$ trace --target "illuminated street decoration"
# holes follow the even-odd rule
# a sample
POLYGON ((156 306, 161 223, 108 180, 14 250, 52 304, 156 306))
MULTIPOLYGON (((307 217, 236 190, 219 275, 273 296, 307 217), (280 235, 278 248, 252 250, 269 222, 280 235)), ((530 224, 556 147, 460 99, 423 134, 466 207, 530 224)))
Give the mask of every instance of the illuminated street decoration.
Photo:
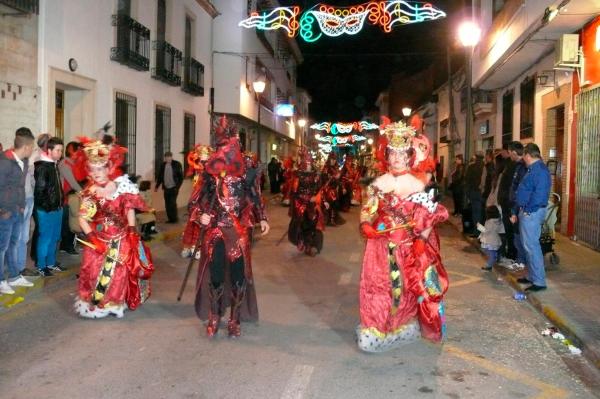
POLYGON ((368 139, 364 136, 355 134, 350 136, 324 136, 316 138, 319 142, 328 143, 335 145, 365 141, 368 139))
POLYGON ((268 12, 264 12, 261 16, 257 13, 252 13, 250 17, 240 22, 238 26, 246 28, 255 28, 261 30, 273 30, 282 29, 286 30, 289 37, 295 37, 299 26, 297 19, 299 11, 299 7, 295 6, 296 7, 278 7, 268 12))
POLYGON ((323 4, 319 4, 309 10, 303 12, 298 20, 300 10, 299 6, 287 7, 278 7, 269 11, 265 11, 261 14, 254 12, 246 19, 240 22, 238 26, 263 30, 271 30, 284 29, 289 37, 294 37, 298 32, 305 42, 315 42, 324 35, 331 37, 337 37, 343 35, 354 35, 361 31, 366 21, 373 25, 380 25, 385 32, 389 33, 395 25, 403 25, 435 20, 446 17, 445 13, 430 3, 412 2, 401 0, 392 0, 390 1, 373 1, 354 6, 338 7, 323 4))
POLYGON ((360 121, 358 122, 346 123, 338 122, 334 123, 326 122, 316 123, 310 126, 311 129, 322 131, 335 135, 340 134, 346 134, 350 133, 354 130, 361 132, 367 130, 379 130, 379 125, 375 124, 365 121, 360 121))

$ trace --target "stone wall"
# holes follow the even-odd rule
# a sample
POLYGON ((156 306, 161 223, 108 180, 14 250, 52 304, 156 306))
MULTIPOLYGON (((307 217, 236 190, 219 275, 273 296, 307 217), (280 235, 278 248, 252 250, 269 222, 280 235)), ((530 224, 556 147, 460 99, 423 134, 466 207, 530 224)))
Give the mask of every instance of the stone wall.
POLYGON ((15 130, 22 126, 29 127, 36 136, 39 132, 40 127, 39 108, 40 93, 37 86, 38 34, 38 16, 34 15, 26 16, 0 16, 0 142, 5 149, 12 146, 15 130))

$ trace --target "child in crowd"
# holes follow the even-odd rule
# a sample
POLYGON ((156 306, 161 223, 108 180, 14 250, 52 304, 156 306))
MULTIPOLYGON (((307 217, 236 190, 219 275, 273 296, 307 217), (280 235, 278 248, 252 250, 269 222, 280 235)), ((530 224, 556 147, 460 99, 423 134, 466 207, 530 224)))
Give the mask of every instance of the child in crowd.
MULTIPOLYGON (((152 239, 151 235, 157 233, 155 226, 156 218, 155 212, 153 208, 151 211, 143 212, 136 214, 137 224, 140 225, 141 232, 141 236, 142 240, 146 241, 150 241, 152 239)), ((143 199, 148 207, 152 208, 152 201, 151 182, 147 180, 142 180, 144 181, 139 182, 139 187, 140 195, 143 199)))
POLYGON ((477 228, 481 233, 480 237, 481 245, 488 258, 486 266, 482 267, 482 270, 490 271, 497 261, 498 257, 498 251, 502 244, 502 241, 500 235, 505 233, 504 226, 501 219, 501 215, 498 206, 495 205, 486 207, 486 218, 485 227, 478 224, 477 228))

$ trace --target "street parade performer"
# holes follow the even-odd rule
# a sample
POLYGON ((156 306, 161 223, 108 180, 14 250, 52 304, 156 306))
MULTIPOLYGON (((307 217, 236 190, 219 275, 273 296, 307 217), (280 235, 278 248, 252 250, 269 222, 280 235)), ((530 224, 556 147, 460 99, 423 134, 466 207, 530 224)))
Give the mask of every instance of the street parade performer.
POLYGON ((193 183, 192 192, 188 204, 188 220, 182 238, 182 243, 183 247, 181 253, 182 258, 188 258, 195 255, 198 260, 200 256, 200 251, 195 251, 196 244, 200 235, 200 229, 199 218, 201 214, 200 194, 203 186, 205 165, 213 151, 211 147, 205 145, 199 144, 187 154, 187 162, 189 166, 186 174, 188 177, 193 176, 193 183))
POLYGON ((319 173, 315 169, 311 155, 306 147, 301 147, 298 151, 297 169, 291 177, 290 188, 290 196, 291 202, 289 212, 291 218, 288 229, 288 240, 297 247, 299 251, 303 252, 312 257, 321 252, 323 245, 323 231, 325 227, 325 221, 322 209, 321 181, 319 173))
POLYGON ((291 183, 293 178, 294 170, 293 165, 294 167, 294 160, 290 157, 288 157, 283 160, 282 166, 284 170, 283 175, 283 184, 281 188, 282 194, 283 194, 282 205, 289 206, 291 202, 290 198, 291 192, 291 187, 292 189, 291 183))
POLYGON ((349 211, 352 205, 360 205, 362 195, 359 181, 361 176, 355 160, 352 155, 347 155, 344 162, 341 172, 341 182, 340 205, 342 211, 347 212, 349 211))
POLYGON ((230 306, 231 310, 228 326, 228 336, 238 338, 241 334, 240 320, 258 321, 258 311, 251 264, 250 242, 248 230, 254 226, 253 215, 258 213, 262 235, 268 234, 269 228, 259 192, 255 191, 256 184, 248 180, 244 160, 235 128, 229 124, 226 118, 222 117, 215 129, 216 149, 205 165, 206 172, 200 196, 202 212, 200 221, 203 226, 203 236, 195 302, 195 307, 198 317, 203 320, 208 320, 206 331, 208 338, 217 335, 221 318, 226 308, 230 306))
POLYGON ((324 204, 326 209, 326 222, 328 226, 337 226, 345 223, 345 221, 340 215, 340 202, 341 172, 337 161, 337 157, 335 153, 331 152, 322 170, 321 176, 323 183, 324 204))
POLYGON ((76 313, 85 318, 101 318, 112 314, 119 318, 123 317, 125 309, 134 310, 150 296, 149 280, 154 270, 150 251, 141 240, 135 226, 135 210, 146 210, 146 206, 138 191, 137 186, 130 182, 127 176, 122 175, 121 169, 126 149, 113 143, 109 135, 101 141, 92 141, 82 137, 83 149, 76 162, 85 162, 90 183, 80 194, 81 200, 79 223, 85 236, 79 280, 78 297, 75 304, 76 313))
POLYGON ((447 210, 435 201, 435 190, 427 190, 428 176, 423 175, 416 164, 417 154, 415 147, 424 143, 423 136, 418 135, 413 128, 399 122, 388 124, 384 129, 385 134, 381 138, 385 147, 385 158, 380 160, 387 168, 387 172, 374 180, 367 189, 367 199, 361 210, 361 232, 367 238, 360 283, 360 313, 361 323, 357 330, 359 348, 368 352, 380 352, 392 349, 403 343, 409 342, 421 336, 435 342, 440 342, 445 334, 445 313, 443 297, 448 288, 448 279, 439 254, 439 243, 433 227, 448 218, 447 210))

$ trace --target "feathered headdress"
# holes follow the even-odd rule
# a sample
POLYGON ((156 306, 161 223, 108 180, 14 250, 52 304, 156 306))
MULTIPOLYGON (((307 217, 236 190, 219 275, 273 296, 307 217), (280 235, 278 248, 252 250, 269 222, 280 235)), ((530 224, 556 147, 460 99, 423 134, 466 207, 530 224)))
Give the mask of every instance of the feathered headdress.
POLYGON ((195 148, 188 153, 187 158, 187 162, 189 166, 186 174, 188 177, 193 175, 194 173, 198 173, 204 170, 204 164, 210 157, 210 156, 214 151, 211 147, 206 145, 198 144, 195 148))
POLYGON ((120 167, 124 164, 127 148, 114 144, 106 144, 102 141, 93 139, 86 137, 78 137, 78 141, 83 145, 73 156, 76 167, 80 174, 84 171, 88 165, 96 165, 107 166, 109 170, 109 178, 112 180, 124 174, 120 167))

